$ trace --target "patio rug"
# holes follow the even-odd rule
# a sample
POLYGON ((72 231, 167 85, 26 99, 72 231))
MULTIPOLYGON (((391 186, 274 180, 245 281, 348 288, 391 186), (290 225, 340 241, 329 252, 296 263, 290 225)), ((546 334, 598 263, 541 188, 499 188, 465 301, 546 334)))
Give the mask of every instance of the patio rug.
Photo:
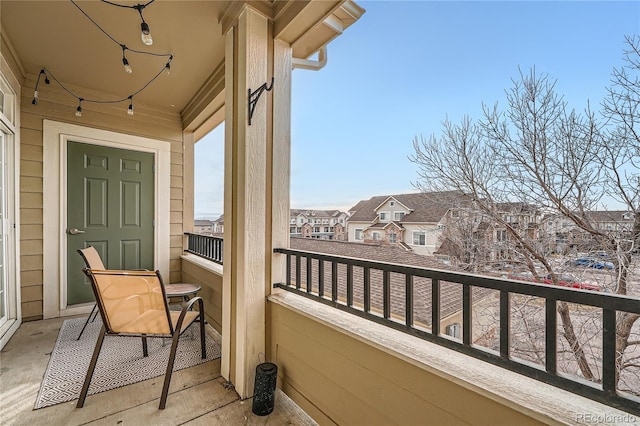
MULTIPOLYGON (((86 318, 64 320, 62 325, 39 391, 34 408, 37 409, 73 400, 78 399, 102 323, 99 318, 88 325, 81 339, 76 341, 86 318)), ((106 336, 89 389, 88 395, 94 394, 164 375, 169 355, 171 344, 171 339, 147 338, 149 357, 143 357, 141 338, 106 336)), ((174 367, 174 371, 194 366, 221 357, 220 346, 206 333, 207 358, 202 360, 200 354, 199 324, 195 323, 180 338, 178 345, 174 367), (190 330, 193 329, 193 337, 190 330)))

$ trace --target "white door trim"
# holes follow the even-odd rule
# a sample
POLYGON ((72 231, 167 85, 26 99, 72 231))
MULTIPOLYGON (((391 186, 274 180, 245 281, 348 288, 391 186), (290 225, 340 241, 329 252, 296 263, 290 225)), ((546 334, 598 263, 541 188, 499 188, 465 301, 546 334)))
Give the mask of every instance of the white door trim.
POLYGON ((170 241, 170 142, 47 120, 43 120, 43 200, 45 208, 43 213, 43 277, 44 281, 43 298, 43 315, 44 319, 90 312, 92 304, 68 307, 66 301, 66 267, 67 263, 66 212, 67 205, 66 182, 66 150, 67 140, 136 151, 155 153, 155 171, 154 218, 155 222, 154 235, 154 264, 163 276, 169 277, 170 241))
POLYGON ((21 91, 20 84, 5 59, 4 55, 0 51, 0 85, 5 97, 5 110, 0 115, 0 126, 9 139, 9 143, 6 143, 6 159, 7 170, 5 187, 7 191, 7 209, 6 213, 8 221, 8 234, 6 260, 7 271, 8 321, 0 327, 0 349, 2 349, 13 335, 22 322, 21 296, 20 259, 20 184, 20 98, 21 91))

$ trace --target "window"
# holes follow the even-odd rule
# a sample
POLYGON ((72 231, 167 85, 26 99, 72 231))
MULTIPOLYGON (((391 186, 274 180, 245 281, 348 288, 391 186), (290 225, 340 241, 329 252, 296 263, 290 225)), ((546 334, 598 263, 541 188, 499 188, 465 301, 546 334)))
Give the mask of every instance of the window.
POLYGON ((296 227, 290 227, 290 233, 296 233, 296 227))
POLYGON ((395 206, 395 201, 390 201, 390 206, 393 207, 395 206))
POLYGON ((417 245, 424 246, 426 245, 426 233, 423 231, 413 231, 413 245, 417 245))
POLYGON ((362 240, 363 238, 363 229, 355 229, 355 240, 362 240))
POLYGON ((506 241, 506 230, 498 230, 496 233, 496 240, 499 241, 506 241))
POLYGON ((390 216, 389 212, 380 212, 379 215, 379 220, 382 221, 389 221, 389 216, 390 216))
POLYGON ((404 212, 394 212, 394 221, 400 221, 404 218, 405 214, 404 212))
POLYGON ((313 232, 317 233, 321 232, 320 229, 320 227, 313 227, 313 232))
POLYGON ((324 232, 329 232, 329 227, 327 226, 324 227, 324 232))
POLYGON ((344 221, 343 217, 342 219, 341 217, 339 220, 339 224, 340 222, 342 224, 344 221))
POLYGON ((379 241, 380 239, 380 233, 376 231, 372 232, 372 239, 375 241, 379 241))
POLYGON ((397 234, 393 233, 389 234, 389 242, 392 243, 396 243, 397 241, 397 234))

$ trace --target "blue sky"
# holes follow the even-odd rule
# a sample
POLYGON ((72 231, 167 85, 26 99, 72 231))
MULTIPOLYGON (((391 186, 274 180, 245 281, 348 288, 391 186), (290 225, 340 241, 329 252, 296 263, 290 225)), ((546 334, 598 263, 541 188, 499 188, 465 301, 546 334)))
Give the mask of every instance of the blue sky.
MULTIPOLYGON (((415 137, 440 133, 442 120, 448 118, 457 123, 464 115, 480 119, 482 102, 504 104, 504 93, 519 76, 519 67, 526 73, 534 66, 538 74, 545 73, 557 80, 556 91, 564 96, 571 108, 582 111, 589 101, 596 108, 604 96, 612 68, 621 66, 625 35, 640 34, 640 1, 499 1, 357 1, 366 11, 362 18, 328 45, 328 64, 321 71, 293 70, 292 118, 291 208, 347 209, 361 200, 377 195, 414 192, 412 183, 416 178, 416 167, 406 158, 414 152, 412 142, 415 137)), ((223 211, 223 129, 221 125, 196 145, 196 178, 195 209, 196 217, 214 216, 223 211)))

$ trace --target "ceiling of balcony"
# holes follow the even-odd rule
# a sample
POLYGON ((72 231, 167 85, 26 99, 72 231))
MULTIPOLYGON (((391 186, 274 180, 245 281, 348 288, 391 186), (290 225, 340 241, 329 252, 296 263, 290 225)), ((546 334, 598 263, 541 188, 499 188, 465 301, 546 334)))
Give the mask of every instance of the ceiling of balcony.
MULTIPOLYGON (((125 72, 122 62, 122 49, 102 32, 70 1, 20 1, 2 0, 0 10, 2 35, 11 45, 25 76, 35 76, 43 66, 62 82, 87 91, 77 95, 90 98, 93 91, 100 92, 123 99, 143 86, 164 67, 167 58, 153 57, 126 52, 133 71, 130 75, 125 72)), ((224 40, 219 18, 230 2, 224 1, 168 1, 158 0, 143 9, 143 15, 151 30, 154 45, 145 47, 140 38, 140 17, 137 10, 117 7, 98 1, 75 1, 84 11, 118 42, 136 50, 173 54, 170 75, 163 74, 134 99, 139 103, 165 110, 180 112, 224 58, 224 40)), ((144 1, 115 0, 118 4, 135 5, 144 1)))

